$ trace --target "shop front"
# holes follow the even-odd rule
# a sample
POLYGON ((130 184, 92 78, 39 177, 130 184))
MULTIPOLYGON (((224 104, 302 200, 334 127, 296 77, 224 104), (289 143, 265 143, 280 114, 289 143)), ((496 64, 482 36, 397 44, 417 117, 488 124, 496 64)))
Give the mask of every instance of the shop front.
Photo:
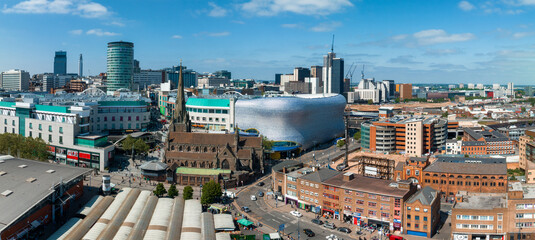
POLYGON ((56 156, 56 162, 62 164, 66 164, 67 154, 66 156, 67 150, 63 148, 55 147, 56 153, 55 158, 56 156))
POLYGON ((393 229, 389 229, 392 230, 396 231, 398 230, 402 231, 402 223, 400 219, 393 219, 393 229))
POLYGON ((329 208, 325 207, 322 210, 322 215, 327 218, 329 217, 333 217, 335 212, 335 211, 329 208))
POLYGON ((67 165, 75 166, 79 166, 78 155, 78 151, 71 150, 67 150, 67 165))
POLYGON ((343 210, 343 222, 349 222, 353 223, 354 222, 353 219, 353 214, 354 216, 353 212, 352 212, 348 210, 343 210))
POLYGON ((368 225, 376 225, 378 229, 379 228, 383 228, 390 229, 390 223, 385 221, 383 221, 376 219, 368 219, 368 225))
POLYGON ((286 195, 285 198, 285 203, 288 204, 298 207, 299 207, 298 199, 293 197, 294 196, 290 196, 286 195))

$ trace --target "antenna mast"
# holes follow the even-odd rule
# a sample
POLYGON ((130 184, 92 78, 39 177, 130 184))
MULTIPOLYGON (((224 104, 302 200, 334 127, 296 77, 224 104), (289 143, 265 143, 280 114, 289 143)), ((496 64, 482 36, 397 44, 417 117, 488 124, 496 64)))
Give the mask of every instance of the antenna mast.
POLYGON ((364 63, 362 69, 361 74, 361 78, 364 79, 364 68, 365 66, 364 63))

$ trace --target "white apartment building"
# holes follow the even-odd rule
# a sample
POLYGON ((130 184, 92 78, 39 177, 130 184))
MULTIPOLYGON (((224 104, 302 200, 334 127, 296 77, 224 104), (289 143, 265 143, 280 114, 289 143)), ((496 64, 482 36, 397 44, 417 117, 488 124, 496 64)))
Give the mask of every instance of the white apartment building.
POLYGON ((0 76, 0 88, 8 90, 16 90, 25 91, 29 90, 29 82, 30 76, 29 72, 24 71, 24 70, 13 69, 1 73, 0 76))

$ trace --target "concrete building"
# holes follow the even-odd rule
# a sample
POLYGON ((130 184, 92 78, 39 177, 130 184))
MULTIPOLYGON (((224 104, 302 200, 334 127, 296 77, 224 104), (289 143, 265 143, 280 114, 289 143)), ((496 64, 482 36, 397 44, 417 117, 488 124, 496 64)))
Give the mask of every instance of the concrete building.
POLYGON ((54 69, 53 73, 56 75, 66 75, 67 73, 67 52, 65 51, 57 51, 55 52, 54 63, 54 69))
POLYGON ((129 42, 118 41, 120 42, 112 42, 108 43, 107 58, 107 80, 106 85, 109 92, 118 90, 123 88, 132 90, 133 83, 134 55, 134 43, 129 42))
POLYGON ((321 66, 311 66, 310 69, 310 77, 313 78, 318 78, 320 83, 319 87, 323 87, 323 67, 321 66))
POLYGON ((212 75, 208 75, 200 77, 197 79, 198 83, 198 87, 203 88, 212 88, 228 86, 230 85, 230 79, 229 79, 225 77, 219 77, 212 75))
POLYGON ((133 75, 133 79, 134 87, 137 89, 139 86, 139 89, 145 89, 150 85, 158 85, 164 82, 165 80, 165 74, 163 71, 149 70, 142 70, 138 73, 134 73, 133 75))
POLYGON ((507 85, 507 96, 511 96, 513 98, 515 97, 515 93, 514 84, 513 82, 509 82, 507 85))
POLYGON ((276 74, 275 75, 275 82, 274 80, 275 85, 280 85, 281 83, 281 77, 283 74, 278 73, 276 74))
POLYGON ((301 67, 297 67, 295 68, 293 73, 294 77, 294 81, 304 82, 306 77, 307 78, 310 77, 311 73, 310 74, 310 69, 301 67))
POLYGON ((212 99, 206 98, 197 98, 189 97, 186 103, 186 110, 188 111, 193 128, 210 130, 211 131, 227 131, 232 132, 235 125, 235 99, 231 98, 226 98, 220 99, 216 98, 212 99))
POLYGON ((461 150, 461 154, 476 155, 499 154, 514 154, 514 144, 512 140, 508 137, 498 131, 467 128, 464 128, 463 141, 462 149, 461 150))
POLYGON ((0 215, 0 239, 23 239, 32 236, 38 236, 38 228, 50 223, 58 223, 60 219, 64 217, 68 209, 74 200, 79 199, 84 193, 83 181, 84 175, 89 174, 89 170, 67 166, 47 163, 38 161, 15 158, 6 154, 0 157, 0 180, 2 184, 2 191, 0 199, 0 207, 3 211, 0 215))
POLYGON ((324 56, 324 63, 322 71, 322 77, 324 84, 324 93, 336 93, 341 94, 345 92, 343 79, 344 79, 344 58, 336 58, 336 53, 330 52, 324 56))
MULTIPOLYGON (((215 72, 214 71, 214 75, 217 77, 224 78, 230 79, 228 80, 232 79, 232 76, 230 71, 224 70, 220 70, 215 72)), ((184 85, 187 86, 189 85, 184 85)))
POLYGON ((484 89, 484 85, 480 83, 476 84, 476 89, 480 89, 480 90, 484 89))
MULTIPOLYGON (((182 77, 186 88, 194 88, 198 86, 198 73, 191 69, 189 69, 185 66, 182 66, 182 77)), ((178 84, 180 72, 180 66, 172 66, 174 67, 168 69, 164 69, 165 73, 165 82, 170 81, 171 83, 171 89, 176 89, 178 88, 178 84)))
POLYGON ((24 91, 30 90, 29 89, 30 74, 27 72, 23 70, 13 69, 14 70, 9 70, 1 73, 0 76, 0 88, 7 90, 24 91))
POLYGON ((78 65, 78 73, 79 77, 83 77, 83 58, 81 53, 79 58, 78 65))

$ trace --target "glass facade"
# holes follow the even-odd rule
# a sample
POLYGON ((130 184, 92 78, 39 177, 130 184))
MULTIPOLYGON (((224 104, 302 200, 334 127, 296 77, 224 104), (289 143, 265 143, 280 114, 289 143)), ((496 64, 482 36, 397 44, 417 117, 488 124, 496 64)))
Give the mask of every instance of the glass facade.
POLYGON ((107 62, 107 85, 108 91, 114 91, 118 89, 123 88, 131 89, 133 78, 133 70, 134 66, 133 62, 134 60, 133 43, 120 41, 122 42, 112 42, 108 43, 107 62))

